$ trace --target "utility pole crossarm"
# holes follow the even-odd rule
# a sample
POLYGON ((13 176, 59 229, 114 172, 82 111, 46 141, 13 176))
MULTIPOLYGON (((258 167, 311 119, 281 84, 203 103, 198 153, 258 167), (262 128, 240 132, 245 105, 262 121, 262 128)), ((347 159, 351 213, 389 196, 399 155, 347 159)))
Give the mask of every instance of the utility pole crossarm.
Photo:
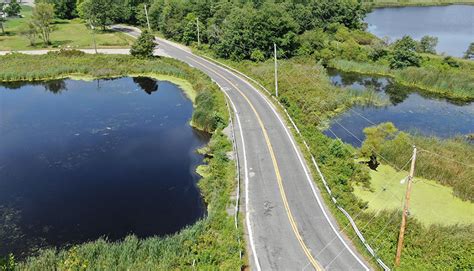
POLYGON ((405 198, 405 202, 403 211, 402 216, 402 220, 400 228, 399 236, 395 261, 395 265, 397 268, 400 264, 401 253, 402 253, 404 237, 409 209, 410 199, 413 179, 414 177, 414 172, 415 168, 416 158, 417 151, 416 146, 413 146, 413 153, 411 161, 410 173, 409 173, 407 186, 405 198))

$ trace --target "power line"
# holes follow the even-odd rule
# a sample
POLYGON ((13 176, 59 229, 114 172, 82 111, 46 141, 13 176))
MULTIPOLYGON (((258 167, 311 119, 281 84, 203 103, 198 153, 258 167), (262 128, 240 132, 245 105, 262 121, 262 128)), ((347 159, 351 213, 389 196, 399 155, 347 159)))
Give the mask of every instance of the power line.
MULTIPOLYGON (((420 152, 424 152, 429 153, 443 159, 466 166, 472 168, 474 168, 474 165, 467 164, 454 159, 449 158, 444 155, 439 154, 434 152, 429 151, 418 146, 417 147, 420 152)), ((365 120, 369 123, 373 125, 378 125, 372 121, 361 114, 355 110, 351 108, 348 109, 360 117, 365 120)), ((411 146, 413 145, 413 141, 411 144, 407 142, 405 143, 411 146)))
MULTIPOLYGON (((376 199, 381 193, 385 191, 389 191, 391 196, 401 203, 402 203, 403 199, 396 196, 394 193, 387 189, 385 190, 382 189, 374 195, 371 199, 367 201, 368 203, 376 199)), ((374 213, 370 219, 359 229, 363 230, 375 219, 373 218, 377 217, 377 213, 374 212, 374 213)), ((336 238, 333 238, 329 243, 325 245, 316 256, 316 257, 320 255, 336 238)), ((357 214, 357 215, 353 217, 353 220, 357 219, 360 215, 364 213, 365 210, 361 209, 357 214)), ((345 231, 350 225, 350 223, 348 223, 339 231, 345 231)), ((405 164, 402 168, 404 168, 408 165, 411 160, 411 157, 405 164)), ((384 183, 388 183, 395 179, 395 177, 387 181, 384 183)), ((356 236, 354 236, 349 240, 353 241, 356 236)), ((390 203, 387 201, 384 206, 385 207, 390 203)))
POLYGON ((420 152, 425 152, 434 155, 438 157, 446 160, 449 161, 463 165, 472 168, 474 168, 474 165, 467 164, 454 159, 449 158, 443 155, 432 152, 425 149, 419 148, 420 150, 420 152))

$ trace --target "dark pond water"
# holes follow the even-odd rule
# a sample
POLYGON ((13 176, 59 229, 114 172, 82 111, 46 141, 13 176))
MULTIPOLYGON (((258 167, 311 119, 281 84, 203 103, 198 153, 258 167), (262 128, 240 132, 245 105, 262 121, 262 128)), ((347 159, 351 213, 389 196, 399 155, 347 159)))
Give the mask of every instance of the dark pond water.
POLYGON ((424 135, 433 135, 444 138, 474 133, 474 103, 461 103, 430 95, 411 87, 407 87, 394 83, 389 78, 368 76, 352 73, 345 73, 334 70, 328 70, 328 74, 335 85, 352 88, 362 92, 372 88, 383 97, 389 100, 389 105, 381 107, 371 106, 354 106, 349 110, 333 119, 330 125, 330 130, 323 131, 325 134, 334 138, 335 134, 344 141, 358 147, 362 144, 356 138, 364 140, 363 128, 384 122, 393 122, 397 128, 409 132, 420 133, 424 135))
POLYGON ((203 158, 194 151, 208 141, 208 135, 197 132, 189 126, 193 108, 191 102, 178 87, 168 82, 157 81, 149 78, 122 78, 113 80, 87 81, 64 80, 30 84, 0 84, 0 254, 4 255, 10 251, 22 256, 32 248, 47 246, 63 246, 96 239, 102 236, 114 241, 131 234, 143 237, 173 233, 203 216, 205 209, 196 184, 198 178, 194 171, 203 158))
POLYGON ((369 25, 369 31, 380 37, 388 37, 393 41, 405 35, 409 35, 418 40, 425 35, 436 36, 439 40, 437 48, 438 53, 444 52, 450 55, 457 56, 462 56, 467 49, 470 43, 474 41, 474 6, 464 5, 451 5, 447 6, 419 7, 384 8, 376 9, 368 15, 365 20, 369 25))

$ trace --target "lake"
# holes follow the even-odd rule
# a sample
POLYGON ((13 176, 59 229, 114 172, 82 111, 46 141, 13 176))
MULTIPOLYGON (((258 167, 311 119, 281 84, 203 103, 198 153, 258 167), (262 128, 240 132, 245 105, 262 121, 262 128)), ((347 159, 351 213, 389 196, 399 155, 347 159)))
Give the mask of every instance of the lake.
POLYGON ((474 41, 474 6, 470 5, 449 5, 447 6, 415 7, 379 8, 374 10, 368 14, 365 20, 368 24, 368 30, 372 33, 380 37, 389 37, 391 41, 400 38, 405 35, 409 35, 417 40, 426 35, 438 37, 437 53, 444 52, 449 55, 461 57, 467 49, 470 43, 474 41))
POLYGON ((333 84, 338 86, 351 88, 357 91, 364 91, 371 89, 389 101, 388 105, 380 107, 371 105, 363 106, 355 106, 331 120, 330 129, 323 132, 328 136, 341 138, 345 142, 357 146, 362 145, 359 140, 364 140, 363 128, 384 122, 392 122, 401 130, 431 136, 431 135, 443 138, 474 133, 474 102, 459 102, 435 96, 412 87, 408 87, 395 83, 389 78, 341 72, 330 68, 328 74, 333 84))
POLYGON ((198 177, 195 172, 196 165, 202 163, 203 157, 196 153, 196 149, 208 143, 209 135, 195 130, 189 125, 193 110, 192 103, 175 84, 164 81, 159 81, 149 78, 139 77, 89 81, 61 80, 31 83, 5 83, 0 85, 0 256, 13 251, 20 258, 36 248, 51 246, 60 247, 96 239, 103 236, 111 240, 118 240, 130 234, 142 237, 171 234, 203 217, 206 210, 196 184, 198 177))

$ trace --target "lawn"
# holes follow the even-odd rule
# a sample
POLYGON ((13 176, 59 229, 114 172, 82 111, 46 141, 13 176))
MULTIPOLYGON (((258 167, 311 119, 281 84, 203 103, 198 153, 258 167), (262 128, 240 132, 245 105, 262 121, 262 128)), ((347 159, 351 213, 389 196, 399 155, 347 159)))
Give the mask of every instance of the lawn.
MULTIPOLYGON (((56 19, 54 23, 55 30, 51 35, 51 40, 52 44, 49 48, 69 47, 76 48, 93 48, 93 37, 92 32, 80 19, 68 20, 60 20, 56 19)), ((5 24, 6 35, 0 35, 0 50, 32 50, 46 48, 38 37, 35 46, 30 46, 29 40, 25 37, 21 35, 21 30, 27 26, 27 23, 32 13, 32 8, 28 6, 23 6, 22 13, 22 18, 9 19, 5 24)), ((100 48, 125 48, 130 46, 133 42, 133 38, 125 34, 109 31, 104 31, 96 30, 96 36, 97 46, 100 48)))
MULTIPOLYGON (((474 204, 468 201, 464 201, 453 195, 452 188, 440 184, 434 181, 415 177, 412 188, 410 213, 426 226, 437 223, 442 225, 467 224, 473 223, 474 217, 474 204)), ((402 207, 400 199, 404 199, 406 184, 400 182, 409 175, 407 171, 397 171, 393 168, 387 165, 380 165, 376 171, 371 170, 371 185, 374 192, 369 191, 359 186, 354 186, 354 193, 360 198, 368 202, 368 209, 372 211, 390 210, 399 209, 402 207)))

